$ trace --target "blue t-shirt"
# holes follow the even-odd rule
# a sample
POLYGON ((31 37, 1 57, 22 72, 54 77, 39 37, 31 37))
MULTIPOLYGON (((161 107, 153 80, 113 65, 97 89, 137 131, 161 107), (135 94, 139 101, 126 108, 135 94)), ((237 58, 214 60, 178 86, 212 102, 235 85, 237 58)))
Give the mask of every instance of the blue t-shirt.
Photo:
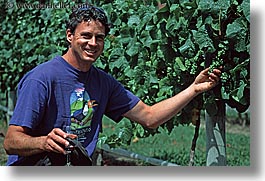
MULTIPOLYGON (((60 56, 56 56, 55 58, 36 67, 26 74, 22 79, 18 85, 18 98, 14 112, 9 124, 23 126, 30 128, 32 136, 39 136, 46 135, 54 128, 63 128, 70 127, 73 133, 78 135, 78 139, 86 149, 90 157, 94 151, 98 139, 99 131, 101 130, 102 118, 104 114, 110 118, 117 122, 122 119, 122 115, 134 107, 139 102, 139 98, 134 95, 123 87, 120 83, 111 76, 98 68, 92 66, 88 72, 82 72, 76 69, 69 64, 60 56)), ((9 165, 21 158, 17 155, 9 155, 7 165, 9 165)))

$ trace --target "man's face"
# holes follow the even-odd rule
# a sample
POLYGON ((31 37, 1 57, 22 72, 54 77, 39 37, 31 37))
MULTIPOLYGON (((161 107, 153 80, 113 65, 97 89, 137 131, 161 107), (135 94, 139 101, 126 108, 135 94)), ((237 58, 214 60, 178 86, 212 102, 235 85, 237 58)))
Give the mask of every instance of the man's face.
POLYGON ((70 42, 73 54, 75 56, 76 60, 83 64, 90 64, 96 61, 96 59, 100 56, 103 51, 104 47, 105 29, 105 27, 98 21, 92 20, 88 22, 84 22, 84 21, 77 25, 77 26, 73 35, 68 32, 68 39, 69 43, 70 42), (69 37, 70 37, 70 41, 69 41, 69 37))

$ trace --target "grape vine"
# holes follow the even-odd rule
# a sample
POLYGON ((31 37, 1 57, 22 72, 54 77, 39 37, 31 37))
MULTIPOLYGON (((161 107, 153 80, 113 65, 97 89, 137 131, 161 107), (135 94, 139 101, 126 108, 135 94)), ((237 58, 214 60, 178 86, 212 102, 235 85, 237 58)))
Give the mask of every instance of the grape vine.
MULTIPOLYGON (((107 13, 112 24, 110 35, 106 39, 104 53, 96 63, 97 66, 112 74, 129 89, 148 104, 154 103, 173 96, 190 85, 198 73, 207 66, 211 69, 222 66, 223 73, 221 79, 222 99, 230 106, 241 112, 246 111, 250 104, 250 5, 249 0, 167 0, 153 1, 139 0, 131 1, 125 0, 97 1, 90 2, 102 7, 107 13)), ((1 11, 2 26, 0 36, 1 40, 0 47, 0 81, 1 91, 15 90, 19 79, 30 69, 57 54, 61 54, 66 48, 64 31, 64 19, 69 15, 70 9, 6 9, 2 3, 3 11, 1 11)), ((190 124, 192 119, 191 113, 194 108, 201 110, 213 108, 214 102, 215 98, 200 95, 193 100, 176 116, 162 126, 170 131, 175 126, 181 124, 190 124)), ((144 137, 154 133, 132 123, 132 129, 136 132, 130 135, 144 137)), ((208 111, 217 112, 212 109, 208 111)))

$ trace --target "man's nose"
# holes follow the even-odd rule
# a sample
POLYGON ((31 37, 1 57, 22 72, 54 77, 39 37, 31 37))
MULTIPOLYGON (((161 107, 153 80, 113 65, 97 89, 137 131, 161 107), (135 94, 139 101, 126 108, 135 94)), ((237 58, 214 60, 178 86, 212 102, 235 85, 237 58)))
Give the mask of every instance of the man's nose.
POLYGON ((92 36, 90 40, 88 42, 89 45, 93 45, 93 46, 97 45, 97 40, 95 36, 92 36))

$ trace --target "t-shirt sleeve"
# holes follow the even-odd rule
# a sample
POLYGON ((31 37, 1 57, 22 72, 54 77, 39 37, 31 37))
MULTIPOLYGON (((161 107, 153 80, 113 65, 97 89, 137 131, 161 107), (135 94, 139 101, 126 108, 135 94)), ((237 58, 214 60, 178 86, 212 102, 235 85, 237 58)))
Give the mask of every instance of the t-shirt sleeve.
POLYGON ((112 90, 111 95, 110 95, 105 115, 117 122, 118 122, 123 118, 122 115, 133 108, 140 100, 139 98, 130 91, 127 89, 117 81, 113 83, 116 84, 112 90))
POLYGON ((18 97, 13 115, 9 123, 11 125, 15 125, 24 126, 30 128, 34 128, 34 125, 38 125, 39 121, 41 120, 44 113, 45 102, 46 96, 46 88, 43 83, 37 80, 31 79, 23 81, 22 80, 18 87, 18 97))

